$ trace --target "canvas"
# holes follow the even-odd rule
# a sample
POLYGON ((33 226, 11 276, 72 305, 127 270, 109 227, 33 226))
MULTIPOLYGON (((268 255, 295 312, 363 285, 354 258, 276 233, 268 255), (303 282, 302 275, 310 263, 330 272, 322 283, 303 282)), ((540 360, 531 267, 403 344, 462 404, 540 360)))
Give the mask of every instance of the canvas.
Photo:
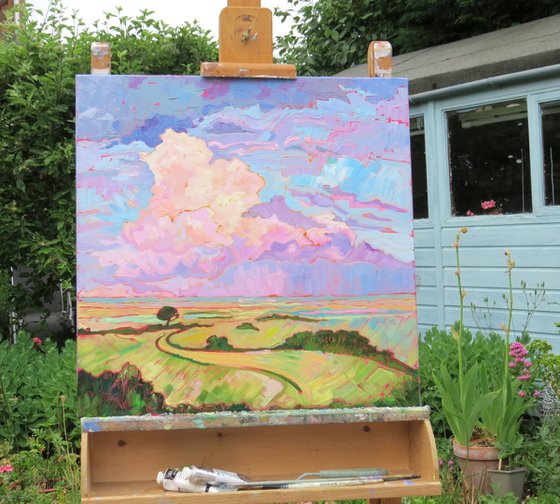
POLYGON ((125 415, 165 412, 231 411, 410 404, 417 382, 418 367, 407 85, 403 79, 299 78, 295 80, 213 79, 182 76, 78 76, 77 81, 77 201, 78 381, 82 416, 125 415))

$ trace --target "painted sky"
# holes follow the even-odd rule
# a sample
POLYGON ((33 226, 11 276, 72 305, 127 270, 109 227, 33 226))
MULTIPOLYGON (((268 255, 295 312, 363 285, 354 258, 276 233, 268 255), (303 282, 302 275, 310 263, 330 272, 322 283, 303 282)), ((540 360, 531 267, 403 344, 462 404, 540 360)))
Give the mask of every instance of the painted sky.
POLYGON ((274 296, 361 296, 379 293, 414 292, 410 162, 406 81, 399 79, 300 78, 296 80, 208 79, 190 77, 78 76, 77 87, 78 292, 81 297, 274 296))

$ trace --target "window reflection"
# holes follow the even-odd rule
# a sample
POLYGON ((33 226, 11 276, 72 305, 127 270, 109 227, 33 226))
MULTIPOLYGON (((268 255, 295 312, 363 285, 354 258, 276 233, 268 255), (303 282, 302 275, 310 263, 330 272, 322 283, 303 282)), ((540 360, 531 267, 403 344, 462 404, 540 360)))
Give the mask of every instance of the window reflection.
POLYGON ((560 102, 552 102, 541 106, 543 149, 544 180, 545 184, 545 205, 560 205, 560 102))
POLYGON ((424 125, 424 116, 412 117, 410 123, 411 147, 412 186, 413 198, 413 214, 415 219, 428 218, 428 201, 427 184, 426 155, 424 125))
POLYGON ((527 107, 525 99, 485 105, 447 113, 452 215, 463 216, 532 212, 528 130, 527 119, 527 107))

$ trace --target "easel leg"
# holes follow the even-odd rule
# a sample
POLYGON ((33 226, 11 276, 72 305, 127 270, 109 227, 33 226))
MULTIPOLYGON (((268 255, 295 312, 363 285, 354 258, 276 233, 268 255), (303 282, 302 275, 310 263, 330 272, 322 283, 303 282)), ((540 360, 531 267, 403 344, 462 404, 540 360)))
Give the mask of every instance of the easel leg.
POLYGON ((369 500, 369 504, 402 504, 402 502, 401 498, 382 498, 380 499, 371 499, 369 500))

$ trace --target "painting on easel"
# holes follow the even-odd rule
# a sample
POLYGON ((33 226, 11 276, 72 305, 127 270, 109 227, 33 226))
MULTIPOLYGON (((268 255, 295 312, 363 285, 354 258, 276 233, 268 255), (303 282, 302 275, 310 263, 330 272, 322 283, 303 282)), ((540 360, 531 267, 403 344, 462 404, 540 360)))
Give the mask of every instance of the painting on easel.
POLYGON ((407 88, 403 79, 300 78, 296 80, 210 79, 176 76, 79 76, 77 80, 78 358, 81 414, 91 417, 166 412, 232 411, 412 404, 418 365, 407 88))

